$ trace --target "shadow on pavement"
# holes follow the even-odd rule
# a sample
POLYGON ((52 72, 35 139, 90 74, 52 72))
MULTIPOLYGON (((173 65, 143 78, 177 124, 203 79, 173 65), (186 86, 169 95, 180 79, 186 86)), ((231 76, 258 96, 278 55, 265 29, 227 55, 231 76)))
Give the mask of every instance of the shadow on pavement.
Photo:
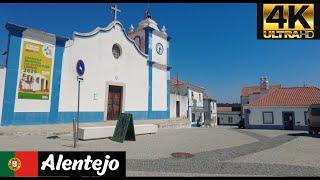
POLYGON ((290 136, 302 136, 316 138, 320 138, 320 135, 311 135, 307 133, 293 133, 291 134, 287 134, 290 136))
POLYGON ((60 137, 55 135, 53 136, 49 136, 45 138, 49 139, 59 139, 60 137))
POLYGON ((219 125, 216 127, 221 127, 233 129, 241 129, 236 125, 219 125))

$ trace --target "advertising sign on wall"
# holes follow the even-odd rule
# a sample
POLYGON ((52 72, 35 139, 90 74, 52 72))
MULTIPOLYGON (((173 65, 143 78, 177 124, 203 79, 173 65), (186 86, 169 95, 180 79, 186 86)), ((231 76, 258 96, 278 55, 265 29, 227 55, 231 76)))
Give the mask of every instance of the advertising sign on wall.
POLYGON ((24 40, 22 46, 20 65, 20 72, 18 82, 19 80, 18 91, 18 99, 48 100, 49 98, 51 82, 52 64, 52 59, 54 52, 54 45, 49 44, 37 43, 26 40, 24 40))

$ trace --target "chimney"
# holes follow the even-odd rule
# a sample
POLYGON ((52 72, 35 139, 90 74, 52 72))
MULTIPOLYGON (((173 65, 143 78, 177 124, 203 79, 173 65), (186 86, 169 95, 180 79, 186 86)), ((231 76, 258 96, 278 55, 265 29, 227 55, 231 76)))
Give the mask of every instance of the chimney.
POLYGON ((264 76, 260 78, 260 90, 261 92, 266 91, 270 90, 269 89, 269 85, 268 78, 265 76, 264 76))

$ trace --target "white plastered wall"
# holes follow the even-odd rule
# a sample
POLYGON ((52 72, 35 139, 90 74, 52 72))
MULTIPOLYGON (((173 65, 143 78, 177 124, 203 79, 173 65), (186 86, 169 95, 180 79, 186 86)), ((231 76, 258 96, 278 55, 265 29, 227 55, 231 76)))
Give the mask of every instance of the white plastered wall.
POLYGON ((271 125, 283 125, 283 121, 282 112, 294 112, 294 119, 296 127, 299 123, 297 122, 300 122, 300 125, 305 125, 305 121, 304 112, 309 110, 308 109, 307 107, 265 107, 263 108, 252 108, 250 109, 249 120, 249 124, 252 125, 264 125, 263 122, 263 117, 262 113, 265 112, 273 112, 274 122, 275 123, 271 125))
POLYGON ((180 118, 187 118, 188 108, 188 98, 187 96, 183 96, 175 94, 170 94, 170 118, 176 118, 176 101, 180 101, 180 118))
POLYGON ((85 64, 85 69, 84 80, 81 84, 80 111, 104 112, 106 104, 105 103, 108 93, 106 93, 106 84, 125 84, 125 89, 123 109, 125 111, 147 111, 148 103, 148 71, 147 58, 139 53, 132 43, 127 39, 122 31, 120 26, 117 23, 114 28, 106 32, 99 32, 96 34, 89 37, 81 37, 75 36, 74 41, 68 42, 64 51, 61 82, 60 92, 59 111, 75 111, 77 108, 77 90, 76 71, 75 69, 77 60, 82 59, 85 64), (118 59, 115 59, 112 53, 112 46, 116 43, 120 45, 122 54, 118 59))
POLYGON ((0 68, 0 125, 1 123, 2 115, 3 101, 4 93, 5 83, 6 73, 6 69, 4 68, 0 68))
POLYGON ((167 109, 167 71, 165 70, 160 69, 156 68, 153 68, 152 81, 152 110, 155 111, 166 111, 167 109))
POLYGON ((193 99, 195 99, 197 103, 196 104, 197 107, 203 107, 203 93, 201 92, 194 91, 190 89, 188 90, 189 102, 189 106, 193 106, 193 99), (192 99, 192 91, 194 96, 192 99))
MULTIPOLYGON (((162 69, 154 67, 153 66, 152 73, 152 110, 155 111, 166 111, 168 107, 167 106, 167 82, 168 74, 166 69, 162 69)), ((167 40, 160 37, 154 34, 152 34, 152 61, 156 62, 162 65, 167 65, 167 40), (156 50, 156 45, 157 43, 161 43, 163 47, 163 52, 162 54, 158 54, 156 50)))
POLYGON ((160 64, 167 65, 167 50, 168 44, 167 40, 155 34, 152 34, 152 51, 153 49, 152 56, 152 61, 156 62, 160 64), (162 44, 163 48, 163 52, 162 54, 158 54, 156 50, 156 46, 158 43, 162 44))

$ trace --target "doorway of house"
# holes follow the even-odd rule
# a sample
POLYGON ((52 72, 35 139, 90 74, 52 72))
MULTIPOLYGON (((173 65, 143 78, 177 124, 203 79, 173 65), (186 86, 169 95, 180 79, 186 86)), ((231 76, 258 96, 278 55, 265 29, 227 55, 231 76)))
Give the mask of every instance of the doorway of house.
POLYGON ((292 112, 283 112, 283 117, 284 129, 287 130, 293 130, 294 124, 294 113, 292 112))
POLYGON ((192 113, 192 122, 196 122, 196 118, 195 113, 192 113))
POLYGON ((107 120, 114 120, 118 119, 119 114, 120 115, 122 107, 122 93, 123 91, 121 86, 117 86, 109 85, 108 97, 107 114, 107 120))
POLYGON ((176 117, 179 118, 180 116, 180 101, 176 101, 176 117))

